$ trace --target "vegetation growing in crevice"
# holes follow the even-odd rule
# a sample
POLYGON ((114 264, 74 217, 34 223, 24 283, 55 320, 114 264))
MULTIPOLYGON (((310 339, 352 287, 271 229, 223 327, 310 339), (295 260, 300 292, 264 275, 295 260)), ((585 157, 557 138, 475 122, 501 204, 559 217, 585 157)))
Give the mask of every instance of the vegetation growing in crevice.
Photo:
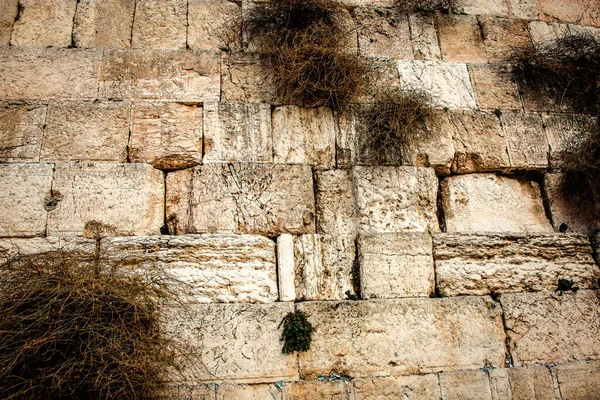
POLYGON ((449 0, 395 0, 394 5, 396 9, 400 12, 424 12, 445 11, 449 10, 450 6, 449 0))
POLYGON ((297 351, 299 352, 308 351, 310 348, 312 340, 312 334, 315 330, 311 323, 308 321, 308 317, 303 311, 295 311, 295 312, 287 314, 281 322, 279 326, 283 325, 283 331, 280 340, 284 342, 282 352, 286 354, 292 353, 297 351))

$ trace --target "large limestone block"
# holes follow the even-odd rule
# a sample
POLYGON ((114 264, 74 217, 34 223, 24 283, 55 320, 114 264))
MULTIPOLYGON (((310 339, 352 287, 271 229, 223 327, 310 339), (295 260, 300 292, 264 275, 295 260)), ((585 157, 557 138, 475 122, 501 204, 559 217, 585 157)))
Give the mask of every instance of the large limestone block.
POLYGON ((534 366, 532 367, 524 367, 495 369, 489 370, 490 387, 491 387, 493 400, 534 400, 555 399, 554 394, 554 387, 551 373, 547 366, 534 366))
POLYGON ((78 1, 76 0, 19 0, 19 12, 18 17, 14 24, 11 39, 11 46, 61 47, 64 48, 71 46, 71 35, 73 27, 73 21, 78 1))
POLYGON ((159 49, 186 49, 186 44, 188 7, 187 0, 137 0, 135 7, 131 47, 136 48, 159 49))
POLYGON ((518 233, 551 233, 553 230, 546 216, 541 197, 539 185, 533 181, 522 181, 517 179, 489 174, 472 174, 448 177, 441 184, 443 213, 447 232, 458 232, 462 233, 477 232, 518 233))
POLYGON ((48 215, 48 234, 73 234, 93 237, 101 232, 114 235, 158 235, 163 224, 164 212, 164 180, 163 173, 146 164, 90 163, 61 163, 56 165, 52 190, 53 205, 48 215))
POLYGON ((336 170, 320 171, 315 172, 317 231, 318 233, 333 236, 342 234, 355 235, 358 231, 358 212, 352 170, 334 169, 336 170))
POLYGON ((273 154, 271 120, 271 108, 269 104, 261 103, 222 102, 218 103, 204 103, 204 162, 226 162, 230 161, 245 162, 272 162, 273 154))
POLYGON ((438 182, 433 168, 411 167, 355 167, 353 171, 359 215, 360 219, 359 230, 365 233, 394 232, 439 232, 439 226, 437 218, 437 196, 438 182))
POLYGON ((11 259, 14 257, 42 255, 63 255, 76 258, 79 263, 89 263, 89 265, 95 264, 96 248, 96 242, 95 240, 72 236, 49 236, 24 239, 18 238, 0 239, 0 262, 11 259))
POLYGON ((6 47, 0 49, 0 99, 34 100, 67 99, 94 100, 97 96, 98 76, 102 55, 101 51, 65 49, 21 48, 6 47))
POLYGON ((74 21, 73 40, 76 47, 83 48, 107 48, 126 49, 130 47, 135 4, 135 0, 80 0, 78 3, 74 21))
POLYGON ((47 111, 46 105, 42 104, 16 104, 0 103, 0 162, 39 162, 40 151, 47 111))
MULTIPOLYGON (((275 384, 256 384, 250 385, 222 384, 218 386, 216 393, 216 400, 229 400, 233 399, 244 400, 283 400, 283 395, 281 389, 276 382, 275 384)), ((205 400, 211 400, 214 398, 210 397, 205 400)), ((196 396, 191 398, 196 400, 196 396)), ((203 400, 205 399, 201 398, 199 399, 203 400)))
POLYGON ((373 7, 359 7, 354 10, 353 14, 357 21, 358 39, 359 50, 361 54, 370 57, 382 57, 392 59, 412 59, 413 55, 408 18, 404 15, 399 15, 392 9, 377 8, 373 7))
POLYGON ((239 302, 264 303, 275 301, 277 297, 277 284, 275 258, 275 243, 269 239, 261 236, 225 234, 201 235, 138 237, 123 237, 103 239, 101 243, 102 261, 110 265, 122 265, 132 268, 137 272, 151 274, 157 268, 178 281, 177 291, 184 295, 187 302, 213 303, 235 303, 239 302))
POLYGON ((451 2, 453 12, 464 14, 479 15, 490 15, 504 17, 508 17, 508 8, 506 0, 462 0, 459 2, 451 2))
POLYGON ((431 236, 427 233, 379 233, 367 235, 359 235, 358 248, 360 271, 361 297, 365 299, 376 298, 427 297, 434 293, 434 273, 431 236))
POLYGON ((434 235, 433 253, 435 261, 437 286, 441 296, 472 295, 482 295, 494 293, 537 291, 544 290, 551 291, 556 289, 560 278, 573 281, 579 288, 588 288, 596 286, 600 271, 593 261, 591 244, 586 236, 571 234, 528 235, 524 234, 501 235, 443 234, 434 235))
POLYGON ((10 42, 13 25, 18 15, 18 8, 19 0, 0 0, 0 46, 8 46, 10 42))
POLYGON ((353 385, 352 400, 382 400, 395 399, 418 400, 439 400, 441 396, 437 374, 427 374, 425 375, 417 375, 393 377, 382 377, 360 378, 352 380, 353 385))
POLYGON ((167 400, 178 399, 201 400, 215 400, 217 386, 211 383, 206 385, 202 384, 195 385, 183 384, 170 384, 161 390, 160 394, 154 397, 153 400, 167 400))
POLYGON ((402 375, 473 368, 502 365, 505 356, 504 335, 500 306, 488 297, 459 297, 442 299, 418 299, 324 302, 310 302, 298 303, 297 308, 306 313, 316 330, 313 334, 311 350, 300 354, 301 375, 305 380, 334 373, 356 377, 384 375, 402 375))
POLYGON ((199 102, 219 100, 220 92, 220 57, 218 53, 198 53, 189 51, 167 50, 134 50, 130 51, 112 50, 104 53, 102 72, 100 79, 100 97, 104 99, 146 99, 171 100, 185 102, 199 102))
POLYGON ((199 365, 189 365, 187 372, 190 381, 215 381, 224 380, 239 383, 264 383, 298 379, 297 356, 282 354, 281 331, 280 323, 285 316, 294 310, 294 303, 275 303, 273 304, 202 304, 190 305, 186 310, 175 307, 164 311, 168 320, 166 324, 170 336, 182 340, 190 345, 190 355, 197 355, 199 365))
POLYGON ((510 5, 512 10, 512 14, 517 18, 527 20, 533 20, 538 19, 539 13, 536 0, 511 0, 510 5))
POLYGON ((477 370, 465 371, 460 371, 446 372, 439 374, 440 388, 442 395, 440 399, 446 400, 455 399, 471 399, 492 400, 492 393, 488 376, 485 371, 477 370))
POLYGON ((595 2, 576 1, 560 2, 556 2, 549 0, 539 0, 540 12, 551 18, 566 22, 578 22, 582 20, 586 6, 586 5, 591 6, 595 2))
POLYGON ((480 108, 493 111, 497 109, 506 110, 520 110, 522 107, 517 84, 514 80, 509 70, 506 66, 499 64, 471 64, 469 68, 470 75, 474 89, 477 102, 480 108))
POLYGON ((486 62, 487 60, 482 34, 477 18, 473 16, 452 14, 441 14, 436 16, 436 21, 439 32, 439 37, 442 54, 444 61, 465 62, 486 62))
POLYGON ((132 162, 143 162, 151 164, 156 168, 170 170, 188 168, 200 164, 202 160, 203 130, 203 108, 195 104, 143 102, 134 104, 129 147, 129 157, 132 162))
POLYGON ((241 163, 237 164, 207 164, 201 167, 174 172, 167 175, 167 221, 170 234, 231 232, 257 234, 272 236, 282 233, 302 234, 314 231, 314 198, 311 168, 307 166, 241 163))
POLYGON ((188 0, 188 28, 187 45, 193 50, 218 50, 222 49, 237 50, 241 48, 239 33, 235 26, 235 22, 241 20, 242 9, 239 3, 229 0, 188 0))
POLYGON ((423 90, 431 96, 435 105, 441 107, 446 107, 450 109, 472 109, 476 108, 476 104, 472 86, 470 81, 468 72, 465 64, 433 61, 407 60, 409 61, 400 60, 398 63, 398 69, 401 79, 402 87, 409 89, 423 90))
POLYGON ((578 142, 579 138, 584 138, 588 132, 587 125, 596 123, 596 119, 588 115, 575 114, 567 115, 552 114, 550 115, 542 114, 542 119, 550 148, 550 167, 557 168, 561 167, 559 160, 561 152, 568 151, 569 147, 578 142))
POLYGON ((241 53, 234 53, 224 56, 222 64, 221 79, 221 100, 231 102, 246 102, 276 104, 281 103, 281 97, 275 83, 274 73, 268 57, 259 53, 252 53, 245 52, 241 53))
POLYGON ((487 56, 490 62, 505 63, 508 56, 513 52, 515 48, 520 48, 530 46, 531 42, 526 21, 501 17, 486 16, 479 18, 480 27, 484 38, 484 43, 487 56))
POLYGON ((507 136, 509 154, 512 168, 520 170, 540 170, 545 171, 548 166, 549 145, 542 124, 542 120, 539 114, 525 114, 508 112, 502 114, 501 118, 503 126, 507 136))
POLYGON ((567 399, 573 399, 592 400, 600 398, 600 362, 596 361, 591 362, 567 364, 563 365, 558 365, 552 368, 556 376, 557 383, 559 387, 562 398, 567 399))
POLYGON ((349 387, 350 383, 344 380, 326 381, 312 380, 314 381, 304 381, 292 382, 291 384, 283 386, 282 392, 284 400, 321 400, 325 399, 330 400, 347 400, 348 398, 349 387))
POLYGON ((42 236, 46 233, 47 209, 46 197, 50 194, 53 175, 54 164, 0 164, 0 187, 4 189, 0 193, 0 209, 4 211, 0 215, 0 237, 19 237, 42 236))
POLYGON ((125 162, 127 158, 127 148, 129 137, 129 116, 131 106, 129 102, 80 102, 69 101, 65 102, 49 102, 48 113, 41 151, 41 159, 47 161, 108 161, 125 162))
POLYGON ((600 318, 600 299, 597 291, 587 290, 580 290, 576 292, 552 293, 545 292, 502 294, 500 300, 504 313, 509 350, 513 361, 516 366, 531 365, 535 363, 559 363, 577 360, 597 359, 600 355, 600 339, 598 322, 600 318))
POLYGON ((434 20, 434 16, 426 12, 420 13, 409 13, 409 23, 413 44, 414 55, 415 59, 436 60, 441 60, 442 56, 434 20))
POLYGON ((569 29, 567 24, 563 24, 555 22, 548 23, 541 21, 531 21, 528 25, 530 36, 534 45, 542 45, 555 40, 568 34, 569 34, 569 29))

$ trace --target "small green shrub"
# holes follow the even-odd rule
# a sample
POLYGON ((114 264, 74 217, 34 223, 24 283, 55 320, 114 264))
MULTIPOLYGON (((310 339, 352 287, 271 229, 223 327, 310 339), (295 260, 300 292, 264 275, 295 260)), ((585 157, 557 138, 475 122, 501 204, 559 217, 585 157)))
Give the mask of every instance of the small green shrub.
POLYGON ((288 354, 297 351, 309 351, 312 340, 312 334, 315 330, 312 325, 308 320, 306 314, 301 311, 295 311, 295 312, 287 314, 281 322, 279 326, 283 325, 283 332, 280 340, 284 342, 282 352, 288 354))

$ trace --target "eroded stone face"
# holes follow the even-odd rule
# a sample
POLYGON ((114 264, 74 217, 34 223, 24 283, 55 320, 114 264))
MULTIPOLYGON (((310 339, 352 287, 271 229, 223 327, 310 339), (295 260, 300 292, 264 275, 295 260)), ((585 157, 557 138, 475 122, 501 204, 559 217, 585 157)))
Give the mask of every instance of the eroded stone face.
MULTIPOLYGON (((283 400, 283 395, 280 388, 275 384, 233 385, 235 384, 223 384, 218 387, 216 394, 216 400, 223 400, 237 399, 250 400, 261 400, 265 399, 274 400, 283 400)), ((212 400, 214 397, 207 397, 206 400, 212 400)), ((201 396, 200 400, 205 400, 201 396)), ((195 399, 198 397, 193 397, 191 398, 195 399)))
POLYGON ((259 53, 245 53, 233 53, 228 56, 223 58, 221 76, 221 97, 222 101, 237 102, 251 102, 276 104, 281 102, 270 61, 266 56, 259 53))
POLYGON ((360 53, 369 57, 383 57, 391 59, 412 59, 413 55, 411 42, 409 25, 407 17, 399 15, 391 9, 367 7, 359 7, 354 10, 354 15, 357 21, 358 41, 360 53))
POLYGON ((415 59, 428 60, 441 60, 442 57, 433 16, 429 13, 409 13, 409 24, 411 31, 413 42, 414 55, 415 59))
POLYGON ((187 0, 172 0, 168 1, 160 0, 137 0, 135 8, 135 17, 133 23, 132 48, 173 49, 186 49, 187 12, 187 0))
POLYGON ((446 14, 436 15, 436 20, 439 31, 440 43, 444 61, 465 62, 485 62, 487 61, 482 34, 476 17, 466 15, 446 14))
POLYGON ((463 0, 460 2, 452 3, 452 11, 458 13, 462 13, 474 15, 491 15, 503 17, 508 17, 508 9, 506 0, 463 0))
POLYGON ((441 396, 437 375, 433 374, 422 375, 391 377, 356 378, 352 380, 353 388, 353 399, 358 400, 384 400, 396 398, 398 399, 423 400, 439 400, 441 396))
POLYGON ((518 87, 516 83, 513 79, 508 69, 501 65, 487 64, 473 64, 468 66, 477 101, 480 108, 490 110, 500 109, 503 110, 520 110, 522 107, 519 96, 518 87))
POLYGON ((486 54, 490 62, 504 63, 508 55, 512 53, 515 48, 520 48, 532 45, 527 26, 527 22, 521 20, 486 16, 479 19, 481 30, 483 34, 486 54))
POLYGON ((488 377, 486 373, 480 370, 466 371, 446 372, 439 374, 441 394, 441 398, 448 399, 464 399, 475 398, 485 400, 492 400, 492 394, 488 377))
POLYGON ((19 0, 3 0, 0 4, 0 46, 8 46, 10 43, 12 28, 16 18, 18 14, 18 8, 19 0))
POLYGON ((537 2, 534 0, 511 0, 510 4, 511 6, 513 15, 517 18, 521 19, 530 20, 537 19, 539 16, 539 14, 537 6, 537 2))
POLYGON ((550 399, 554 398, 554 387, 552 377, 549 370, 546 366, 534 366, 530 367, 519 367, 513 368, 493 369, 489 371, 490 386, 492 391, 492 399, 520 399, 527 400, 550 399))
POLYGON ((73 38, 76 47, 81 48, 91 48, 95 47, 106 48, 126 49, 130 47, 133 20, 135 4, 135 0, 85 0, 78 2, 74 21, 73 38))
POLYGON ((560 392, 563 398, 584 399, 594 399, 600 397, 600 385, 597 384, 600 380, 600 363, 597 361, 591 361, 591 362, 566 365, 558 365, 553 368, 560 388, 560 392))
POLYGON ((188 3, 188 30, 187 43, 190 48, 194 50, 217 50, 222 49, 239 50, 241 47, 239 36, 239 27, 235 23, 241 20, 241 6, 234 1, 226 0, 190 0, 188 3))
POLYGON ((19 4, 21 8, 18 19, 14 24, 12 31, 11 42, 11 46, 61 47, 66 49, 71 43, 71 34, 73 26, 73 20, 77 4, 77 0, 19 0, 19 4))
POLYGON ((549 146, 546 135, 542 126, 542 120, 538 114, 507 113, 503 113, 501 117, 504 129, 507 135, 508 147, 510 158, 512 168, 520 170, 545 170, 548 166, 548 162, 549 146))
POLYGON ((0 239, 0 262, 13 257, 41 255, 46 254, 63 254, 67 256, 76 258, 78 263, 89 263, 90 266, 94 262, 96 251, 96 241, 74 236, 47 236, 49 237, 30 238, 26 239, 18 238, 0 239))
POLYGON ((46 105, 42 104, 26 104, 14 105, 6 103, 0 104, 0 162, 39 162, 40 151, 47 111, 46 105))
POLYGON ((345 400, 348 398, 349 384, 343 380, 338 380, 336 381, 304 381, 294 382, 283 387, 282 393, 285 400, 320 400, 324 399, 339 400, 345 400))

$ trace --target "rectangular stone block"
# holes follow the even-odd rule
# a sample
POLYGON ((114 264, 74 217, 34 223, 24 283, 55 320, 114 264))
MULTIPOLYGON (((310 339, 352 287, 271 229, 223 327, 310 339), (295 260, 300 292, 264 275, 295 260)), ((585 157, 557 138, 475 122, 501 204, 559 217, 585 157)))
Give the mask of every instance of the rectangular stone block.
POLYGON ((439 374, 440 388, 442 395, 439 399, 471 399, 492 400, 492 394, 489 381, 488 376, 484 371, 478 370, 464 371, 446 372, 439 374))
POLYGON ((462 14, 479 15, 491 15, 503 17, 508 17, 508 8, 506 0, 462 0, 459 2, 451 3, 453 12, 462 14))
POLYGON ((268 57, 259 53, 233 53, 223 57, 221 76, 221 100, 231 102, 244 102, 277 104, 281 103, 282 94, 280 94, 275 81, 273 70, 268 57))
POLYGON ((434 273, 431 236, 427 233, 376 233, 378 234, 360 235, 358 241, 358 248, 360 271, 361 295, 362 299, 377 298, 428 297, 434 292, 434 273))
POLYGON ((156 49, 186 49, 187 19, 188 6, 187 0, 137 0, 135 8, 131 48, 156 49))
POLYGON ((553 41, 559 38, 568 34, 569 30, 568 25, 555 22, 548 23, 541 21, 532 21, 528 23, 528 28, 532 41, 535 46, 545 44, 548 42, 553 41))
POLYGON ((365 7, 358 7, 352 11, 356 22, 356 28, 358 35, 358 44, 360 54, 369 57, 381 57, 395 60, 402 59, 412 59, 413 55, 409 24, 408 19, 406 15, 399 15, 393 9, 379 8, 374 8, 377 6, 369 6, 365 7))
POLYGON ((208 164, 201 167, 174 172, 167 175, 167 222, 170 234, 231 232, 257 234, 272 236, 282 233, 302 234, 314 231, 314 198, 311 168, 307 166, 241 163, 237 164, 208 164))
POLYGON ((40 151, 47 111, 47 106, 44 104, 18 104, 0 103, 0 162, 39 162, 40 151))
POLYGON ((504 337, 500 306, 488 297, 459 297, 442 299, 415 299, 332 302, 307 302, 298 304, 297 308, 309 315, 309 320, 316 329, 312 337, 311 350, 299 354, 302 379, 310 379, 320 376, 329 376, 334 373, 356 377, 412 374, 474 368, 502 365, 505 356, 504 337))
POLYGON ((429 13, 424 12, 422 13, 416 12, 414 13, 409 13, 409 24, 412 38, 414 55, 414 59, 435 60, 441 60, 442 58, 436 27, 435 28, 434 16, 429 13))
POLYGON ((490 387, 491 387, 493 400, 510 400, 514 399, 525 400, 534 400, 555 399, 554 386, 552 376, 547 366, 533 366, 531 367, 524 367, 495 369, 489 370, 490 387))
POLYGON ((130 47, 133 20, 135 4, 135 0, 79 0, 74 20, 73 39, 75 46, 79 48, 103 48, 126 49, 130 47))
POLYGON ((398 399, 421 400, 439 400, 441 396, 438 379, 438 376, 434 374, 427 374, 425 375, 417 375, 393 377, 384 377, 358 378, 352 380, 353 387, 352 396, 352 400, 379 400, 398 399))
POLYGON ((11 40, 11 46, 52 47, 60 47, 65 48, 71 46, 71 34, 73 27, 73 21, 78 1, 76 0, 19 0, 19 12, 18 17, 13 26, 11 40))
POLYGON ((282 394, 284 400, 320 400, 324 399, 333 400, 348 400, 349 387, 350 383, 344 380, 326 381, 312 380, 314 381, 306 381, 292 382, 291 384, 283 386, 282 394))
POLYGON ((556 377, 557 383, 559 387, 562 398, 567 399, 580 399, 591 400, 600 398, 600 362, 596 361, 561 365, 554 366, 552 369, 556 377))
POLYGON ((471 64, 469 67, 470 76, 474 89, 475 97, 480 108, 488 110, 520 110, 522 107, 517 84, 512 77, 510 71, 504 66, 500 64, 471 64))
POLYGON ((510 3, 512 13, 516 18, 528 20, 535 20, 539 18, 539 13, 537 5, 537 1, 533 0, 511 0, 510 3))
POLYGON ((18 8, 19 0, 0 0, 0 46, 9 46, 10 42, 13 25, 17 17, 18 13, 18 8))
POLYGON ((504 313, 509 350, 513 361, 516 366, 523 366, 538 363, 560 363, 592 359, 597 359, 600 355, 600 339, 598 321, 600 317, 600 299, 597 291, 587 290, 580 290, 576 292, 567 292, 549 293, 545 292, 502 294, 500 300, 504 313))
POLYGON ((508 150, 512 168, 519 170, 540 170, 544 171, 548 168, 549 146, 546 135, 543 129, 542 120, 539 114, 526 114, 505 112, 501 115, 501 119, 508 143, 508 150))
POLYGON ((187 45, 193 50, 199 50, 203 51, 210 50, 214 51, 225 49, 236 51, 241 50, 239 27, 235 25, 237 21, 241 21, 242 13, 242 8, 239 3, 229 0, 188 0, 188 24, 187 45))
POLYGON ((444 61, 465 62, 487 62, 484 40, 477 18, 475 16, 450 14, 440 14, 436 16, 436 21, 439 33, 439 37, 441 49, 444 61))
POLYGON ((43 256, 48 255, 52 256, 61 255, 76 258, 78 263, 88 266, 95 265, 96 247, 96 241, 74 236, 49 236, 24 239, 18 238, 0 239, 0 263, 15 258, 34 256, 43 256))
POLYGON ((532 44, 528 30, 527 22, 521 20, 502 17, 486 16, 478 19, 483 36, 486 54, 490 62, 505 63, 508 56, 513 52, 515 48, 523 48, 532 44))
POLYGON ((56 165, 52 189, 52 198, 49 199, 48 234, 71 234, 89 237, 112 235, 158 235, 164 221, 164 180, 163 173, 146 164, 90 163, 60 163, 56 165))
MULTIPOLYGON (((283 395, 281 390, 277 383, 275 384, 260 384, 248 385, 222 384, 218 386, 216 394, 216 400, 222 400, 238 399, 241 400, 283 400, 283 395)), ((196 400, 196 396, 192 398, 196 400)))
POLYGON ((355 235, 358 231, 358 212, 352 170, 333 169, 335 170, 319 171, 315 172, 316 200, 317 232, 321 234, 331 235, 335 236, 341 234, 355 235))
POLYGON ((574 144, 578 142, 578 138, 582 138, 586 136, 589 124, 595 124, 596 122, 594 118, 588 115, 574 114, 565 115, 553 114, 547 115, 542 113, 542 119, 550 149, 549 151, 550 155, 549 159, 551 167, 559 168, 560 164, 559 160, 560 154, 574 144))
POLYGON ((566 234, 528 235, 524 234, 484 235, 442 233, 433 236, 433 254, 435 262, 437 286, 441 296, 472 295, 483 295, 494 293, 538 291, 552 291, 556 289, 559 279, 571 280, 580 288, 596 287, 600 275, 600 271, 593 261, 592 249, 588 238, 582 235, 566 234))

